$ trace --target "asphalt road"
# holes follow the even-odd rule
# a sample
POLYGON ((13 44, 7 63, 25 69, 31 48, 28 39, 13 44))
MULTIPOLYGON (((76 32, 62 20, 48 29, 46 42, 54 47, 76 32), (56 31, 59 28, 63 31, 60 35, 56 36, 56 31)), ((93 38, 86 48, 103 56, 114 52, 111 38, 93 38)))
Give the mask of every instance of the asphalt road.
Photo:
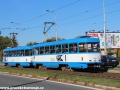
MULTIPOLYGON (((7 87, 19 87, 24 88, 21 90, 36 90, 34 89, 31 89, 28 87, 36 88, 34 87, 38 88, 38 87, 41 89, 36 89, 37 90, 97 90, 99 89, 88 88, 80 86, 64 84, 60 83, 53 82, 44 80, 32 79, 23 77, 13 76, 2 74, 0 74, 0 90, 2 90, 1 88, 3 87, 8 88, 3 90, 11 90, 7 87), (25 89, 25 88, 29 88, 29 89, 25 89)), ((10 89, 13 90, 20 90, 22 89, 17 89, 13 88, 15 89, 10 89)))

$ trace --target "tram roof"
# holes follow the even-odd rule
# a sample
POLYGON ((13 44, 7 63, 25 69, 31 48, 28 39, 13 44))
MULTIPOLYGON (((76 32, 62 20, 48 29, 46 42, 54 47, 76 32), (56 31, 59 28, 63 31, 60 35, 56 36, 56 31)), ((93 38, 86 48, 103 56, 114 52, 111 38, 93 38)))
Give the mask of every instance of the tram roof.
POLYGON ((65 40, 61 40, 50 42, 40 43, 33 46, 33 47, 42 46, 46 46, 50 45, 48 46, 54 45, 58 44, 56 45, 61 44, 75 43, 80 42, 78 43, 91 42, 99 42, 99 40, 100 39, 91 37, 87 37, 85 38, 77 38, 65 40))
POLYGON ((2 51, 7 51, 12 50, 10 51, 15 50, 21 50, 32 49, 32 46, 20 46, 12 48, 7 48, 2 51))

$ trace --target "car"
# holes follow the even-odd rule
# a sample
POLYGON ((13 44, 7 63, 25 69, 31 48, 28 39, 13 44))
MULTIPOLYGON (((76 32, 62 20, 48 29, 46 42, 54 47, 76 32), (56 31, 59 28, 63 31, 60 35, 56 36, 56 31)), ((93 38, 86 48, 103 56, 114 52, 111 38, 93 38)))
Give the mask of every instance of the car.
POLYGON ((101 66, 106 67, 115 67, 120 64, 119 63, 119 62, 117 58, 111 55, 102 55, 101 58, 101 66))

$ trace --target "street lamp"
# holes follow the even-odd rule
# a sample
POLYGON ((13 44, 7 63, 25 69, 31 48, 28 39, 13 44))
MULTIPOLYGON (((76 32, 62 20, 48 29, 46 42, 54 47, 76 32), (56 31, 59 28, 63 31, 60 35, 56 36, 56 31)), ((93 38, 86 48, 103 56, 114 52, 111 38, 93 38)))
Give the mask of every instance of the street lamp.
POLYGON ((54 14, 55 18, 56 31, 56 42, 58 39, 58 30, 57 19, 56 15, 54 11, 46 10, 47 12, 52 13, 54 14))

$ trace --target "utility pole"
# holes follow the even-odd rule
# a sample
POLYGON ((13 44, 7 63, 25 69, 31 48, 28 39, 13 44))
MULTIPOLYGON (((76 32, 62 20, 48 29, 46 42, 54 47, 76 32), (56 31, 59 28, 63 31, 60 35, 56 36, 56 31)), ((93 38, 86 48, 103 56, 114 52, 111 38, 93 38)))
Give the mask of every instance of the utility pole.
POLYGON ((104 19, 104 54, 107 55, 106 44, 106 13, 105 9, 104 0, 103 1, 103 7, 104 19))
MULTIPOLYGON (((1 45, 1 30, 0 32, 0 45, 1 45)), ((0 50, 1 50, 1 46, 0 46, 0 50)))
POLYGON ((11 33, 10 32, 10 36, 12 45, 13 48, 15 46, 13 42, 15 39, 16 41, 16 35, 18 35, 18 33, 13 33, 15 32, 11 33))
POLYGON ((11 33, 10 34, 10 38, 16 38, 14 37, 19 33, 13 33, 15 32, 11 33), (13 37, 11 37, 11 36, 12 36, 13 37))

